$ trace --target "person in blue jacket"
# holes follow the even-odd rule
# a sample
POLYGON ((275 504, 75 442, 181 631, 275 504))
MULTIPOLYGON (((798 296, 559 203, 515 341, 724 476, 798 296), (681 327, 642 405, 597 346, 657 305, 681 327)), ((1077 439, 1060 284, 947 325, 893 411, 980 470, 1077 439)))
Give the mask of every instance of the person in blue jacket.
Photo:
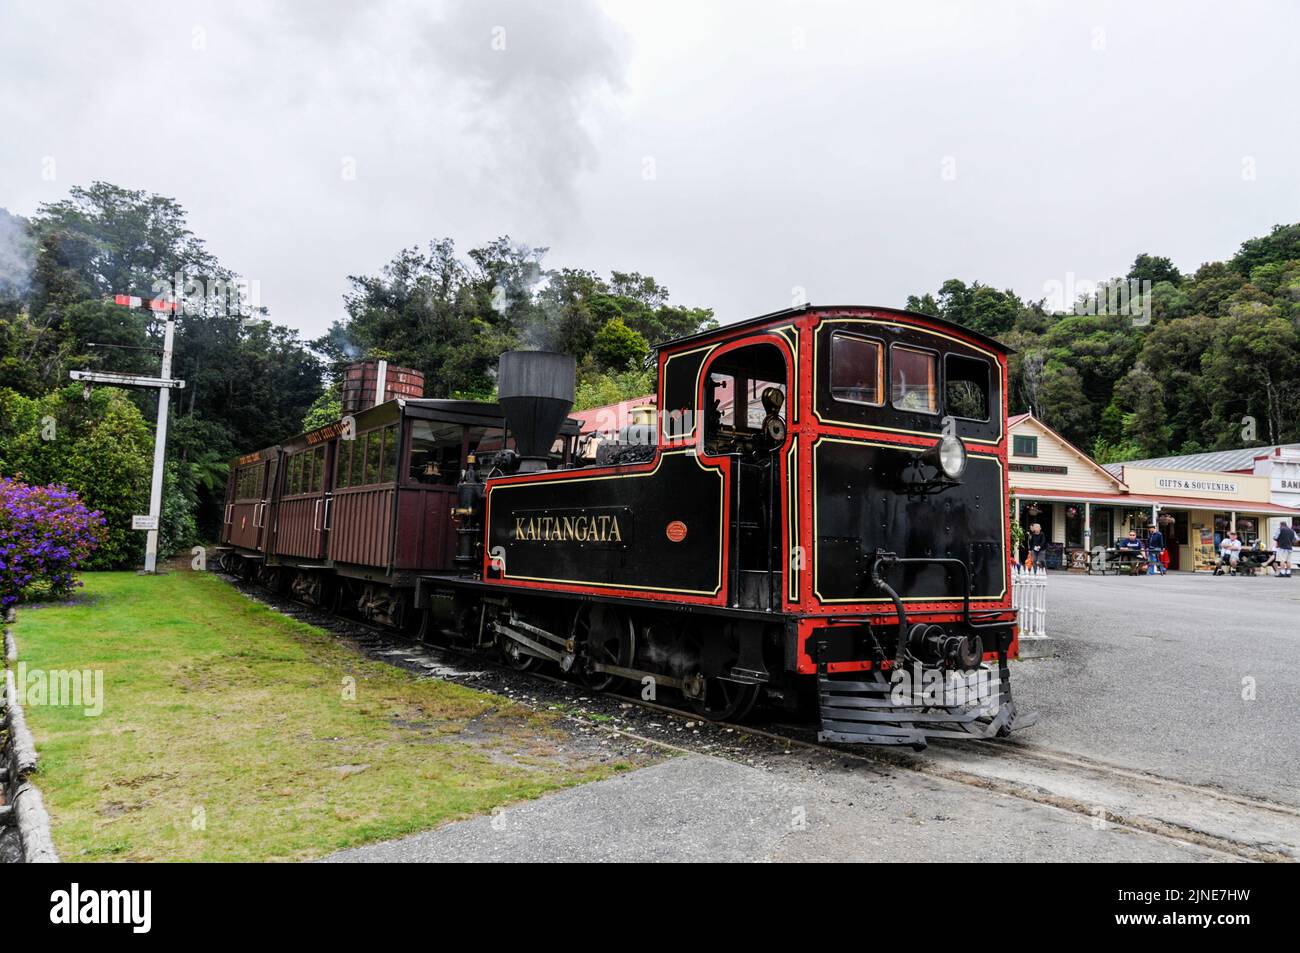
POLYGON ((1161 557, 1165 549, 1165 540, 1156 523, 1152 523, 1149 527, 1149 533, 1146 544, 1148 555, 1148 575, 1166 575, 1166 570, 1161 557))

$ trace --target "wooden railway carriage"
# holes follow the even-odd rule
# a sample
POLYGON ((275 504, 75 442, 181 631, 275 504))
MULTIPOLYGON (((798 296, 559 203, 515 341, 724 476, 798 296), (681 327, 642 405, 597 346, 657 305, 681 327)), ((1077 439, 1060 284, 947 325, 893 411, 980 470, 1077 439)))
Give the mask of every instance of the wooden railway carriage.
POLYGON ((257 554, 264 554, 269 537, 264 525, 264 517, 270 505, 279 459, 279 447, 270 447, 232 460, 230 465, 221 541, 226 545, 257 554))
MULTIPOLYGON (((457 536, 451 513, 465 459, 474 452, 496 452, 514 445, 498 405, 470 401, 408 399, 392 400, 232 462, 222 538, 225 566, 314 604, 354 609, 371 620, 404 627, 412 623, 411 608, 416 574, 452 571, 457 536)), ((567 422, 563 439, 569 444, 576 435, 576 422, 567 422)))

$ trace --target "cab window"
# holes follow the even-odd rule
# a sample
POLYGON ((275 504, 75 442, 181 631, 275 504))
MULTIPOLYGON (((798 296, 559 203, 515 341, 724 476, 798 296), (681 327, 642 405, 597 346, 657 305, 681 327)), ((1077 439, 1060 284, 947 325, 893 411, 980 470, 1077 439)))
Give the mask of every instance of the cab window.
POLYGON ((938 356, 932 352, 902 345, 892 345, 891 350, 891 402, 894 408, 915 413, 938 414, 938 356))
POLYGON ((774 345, 763 343, 740 348, 722 355, 713 362, 704 381, 704 450, 709 453, 763 454, 785 442, 786 363, 782 352, 774 345))
POLYGON ((883 347, 880 342, 836 331, 832 336, 831 357, 831 395, 836 400, 879 406, 883 401, 883 347))
POLYGON ((991 371, 988 361, 956 354, 947 354, 945 358, 945 410, 949 416, 986 423, 990 418, 991 388, 991 371))

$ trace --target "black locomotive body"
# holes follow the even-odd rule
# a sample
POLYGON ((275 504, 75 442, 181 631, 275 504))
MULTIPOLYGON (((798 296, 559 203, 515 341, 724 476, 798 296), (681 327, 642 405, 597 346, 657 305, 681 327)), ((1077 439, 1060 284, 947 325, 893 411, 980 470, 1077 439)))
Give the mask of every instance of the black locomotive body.
MULTIPOLYGON (((762 695, 773 705, 816 707, 823 739, 923 746, 930 737, 996 737, 1030 722, 1012 703, 1008 661, 1016 655, 1016 617, 1011 605, 1007 500, 1006 348, 989 338, 934 318, 885 308, 808 306, 752 319, 658 347, 657 420, 606 433, 595 465, 576 465, 573 441, 561 433, 572 398, 572 358, 536 352, 503 355, 498 388, 508 431, 500 449, 464 454, 454 502, 455 552, 447 571, 416 571, 406 619, 418 618, 422 635, 493 646, 520 669, 550 663, 601 690, 619 681, 647 698, 674 691, 707 718, 741 719, 762 695)), ((397 469, 410 452, 399 443, 397 469)))

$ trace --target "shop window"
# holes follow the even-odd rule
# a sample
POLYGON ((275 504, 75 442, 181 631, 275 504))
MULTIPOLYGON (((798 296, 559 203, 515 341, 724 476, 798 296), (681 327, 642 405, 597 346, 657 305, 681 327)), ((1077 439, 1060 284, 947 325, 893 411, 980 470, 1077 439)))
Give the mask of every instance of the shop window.
POLYGON ((1038 455, 1038 438, 1035 436, 1019 435, 1013 435, 1013 456, 1019 456, 1036 458, 1038 455))
POLYGON ((1231 529, 1231 519, 1230 514, 1224 513, 1218 513, 1214 515, 1214 543, 1217 550, 1223 539, 1227 537, 1231 529))
POLYGON ((879 342, 838 332, 832 334, 831 349, 831 395, 836 400, 879 406, 883 400, 883 345, 879 342))
POLYGON ((974 421, 987 422, 990 418, 991 390, 991 371, 988 361, 949 353, 945 358, 945 411, 951 416, 974 421))
POLYGON ((891 348, 891 403, 898 410, 928 414, 938 414, 938 356, 932 352, 894 344, 891 348))
POLYGON ((1111 546, 1114 542, 1112 527, 1113 523, 1113 512, 1109 507, 1092 507, 1091 516, 1091 528, 1092 546, 1111 546))
POLYGON ((1070 504, 1065 508, 1065 541, 1067 546, 1080 547, 1084 545, 1083 520, 1083 506, 1070 504))

